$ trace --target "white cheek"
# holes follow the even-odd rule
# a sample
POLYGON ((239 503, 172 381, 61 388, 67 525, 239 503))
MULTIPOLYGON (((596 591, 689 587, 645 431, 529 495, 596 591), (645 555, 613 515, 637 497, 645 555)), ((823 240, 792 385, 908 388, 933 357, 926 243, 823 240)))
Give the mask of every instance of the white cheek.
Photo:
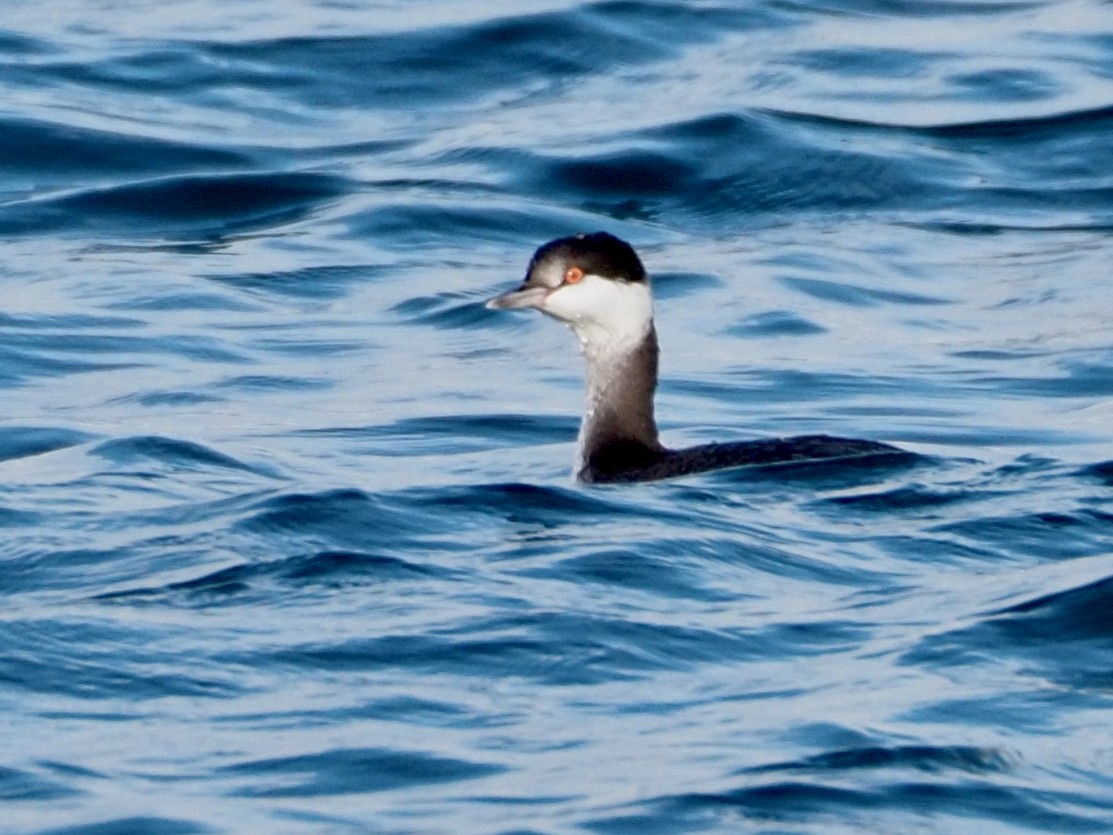
POLYGON ((574 285, 566 285, 550 293, 544 304, 545 311, 570 325, 584 343, 606 340, 636 340, 644 336, 652 322, 652 300, 648 285, 644 282, 632 283, 613 281, 588 274, 582 281, 574 285))
POLYGON ((563 265, 558 262, 552 263, 544 264, 536 270, 535 274, 530 278, 549 288, 558 288, 562 284, 564 276, 563 269, 563 265))

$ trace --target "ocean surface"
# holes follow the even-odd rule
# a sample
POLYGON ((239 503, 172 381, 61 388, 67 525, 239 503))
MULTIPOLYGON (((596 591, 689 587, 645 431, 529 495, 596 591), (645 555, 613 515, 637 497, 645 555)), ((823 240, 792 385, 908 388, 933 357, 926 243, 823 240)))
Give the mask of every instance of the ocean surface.
POLYGON ((0 21, 0 829, 2 834, 328 833, 1097 833, 1113 831, 1113 9, 1101 0, 807 0, 706 1, 218 0, 8 0, 0 21), (570 478, 584 374, 573 335, 543 316, 485 310, 483 301, 519 283, 533 249, 552 237, 604 229, 634 242, 654 279, 663 363, 657 417, 669 445, 822 432, 888 441, 920 454, 904 466, 835 465, 720 472, 650 484, 591 488, 570 478))

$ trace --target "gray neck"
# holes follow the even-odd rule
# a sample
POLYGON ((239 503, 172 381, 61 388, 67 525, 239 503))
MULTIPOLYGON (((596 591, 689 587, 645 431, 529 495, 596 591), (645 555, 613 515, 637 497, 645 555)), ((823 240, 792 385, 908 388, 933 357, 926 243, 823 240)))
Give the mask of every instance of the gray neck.
POLYGON ((587 387, 586 408, 579 435, 577 470, 581 477, 590 480, 594 470, 642 464, 659 457, 665 452, 658 439, 653 400, 657 382, 658 346, 655 330, 651 323, 643 338, 635 343, 617 346, 613 343, 583 345, 587 366, 587 387))

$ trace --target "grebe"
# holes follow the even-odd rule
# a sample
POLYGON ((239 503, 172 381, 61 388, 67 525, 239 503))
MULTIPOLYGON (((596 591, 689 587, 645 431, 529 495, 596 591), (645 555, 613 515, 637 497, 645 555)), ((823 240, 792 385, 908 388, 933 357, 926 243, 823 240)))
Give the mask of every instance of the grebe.
POLYGON ((628 243, 606 232, 559 238, 536 249, 521 287, 487 301, 488 309, 535 309, 570 326, 578 338, 587 364, 586 407, 578 438, 576 477, 587 482, 614 482, 654 480, 730 467, 774 465, 879 456, 912 456, 902 449, 880 442, 819 435, 707 444, 679 450, 668 450, 659 441, 653 402, 658 370, 658 343, 653 321, 653 303, 648 277, 638 255, 628 243))

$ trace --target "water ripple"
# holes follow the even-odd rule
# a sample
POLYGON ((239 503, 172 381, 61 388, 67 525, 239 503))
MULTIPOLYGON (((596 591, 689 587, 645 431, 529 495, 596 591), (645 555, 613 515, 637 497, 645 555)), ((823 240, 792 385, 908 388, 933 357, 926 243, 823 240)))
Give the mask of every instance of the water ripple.
POLYGON ((1113 223, 1113 41, 1107 4, 1026 2, 777 0, 738 7, 672 0, 374 3, 194 3, 7 4, 0 40, 0 284, 0 531, 0 703, 4 708, 0 828, 17 832, 703 832, 1108 831, 1113 821, 1106 713, 1110 705, 1113 497, 1109 264, 1113 223), (583 383, 575 339, 542 317, 486 311, 482 301, 520 280, 535 247, 548 238, 601 228, 633 241, 653 278, 662 370, 657 416, 669 445, 820 433, 889 440, 915 453, 902 462, 718 472, 647 484, 587 488, 570 480, 583 383))

